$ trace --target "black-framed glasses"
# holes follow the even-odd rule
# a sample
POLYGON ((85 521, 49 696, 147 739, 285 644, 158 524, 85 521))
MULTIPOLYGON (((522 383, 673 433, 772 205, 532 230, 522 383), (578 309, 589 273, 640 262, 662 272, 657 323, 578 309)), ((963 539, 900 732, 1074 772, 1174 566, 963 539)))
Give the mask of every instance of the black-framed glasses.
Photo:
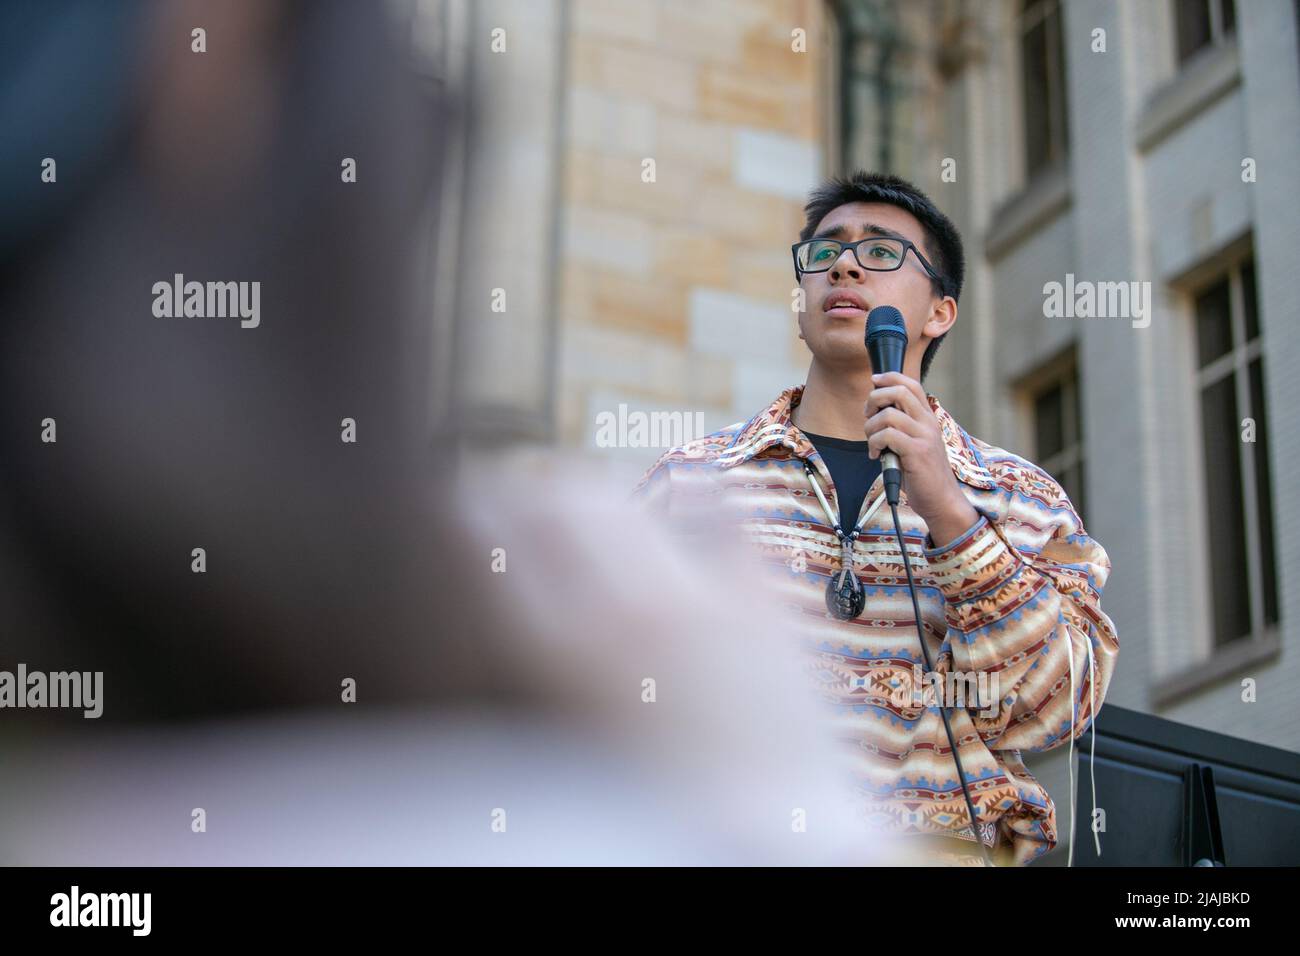
POLYGON ((817 238, 796 243, 791 247, 797 278, 801 278, 802 274, 828 271, 839 259, 844 249, 852 249, 855 259, 862 268, 872 271, 894 271, 902 267, 908 250, 912 251, 930 276, 937 282, 942 283, 942 279, 925 258, 915 244, 904 238, 873 236, 853 242, 844 242, 831 238, 817 238))

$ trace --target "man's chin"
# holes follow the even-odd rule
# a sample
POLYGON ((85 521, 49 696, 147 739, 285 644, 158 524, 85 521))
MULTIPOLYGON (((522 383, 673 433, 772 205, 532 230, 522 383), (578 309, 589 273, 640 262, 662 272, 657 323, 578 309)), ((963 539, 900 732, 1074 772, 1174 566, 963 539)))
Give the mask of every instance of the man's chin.
POLYGON ((815 349, 810 349, 818 360, 825 365, 849 369, 870 369, 870 362, 865 343, 865 329, 854 332, 836 331, 825 335, 820 338, 815 349))

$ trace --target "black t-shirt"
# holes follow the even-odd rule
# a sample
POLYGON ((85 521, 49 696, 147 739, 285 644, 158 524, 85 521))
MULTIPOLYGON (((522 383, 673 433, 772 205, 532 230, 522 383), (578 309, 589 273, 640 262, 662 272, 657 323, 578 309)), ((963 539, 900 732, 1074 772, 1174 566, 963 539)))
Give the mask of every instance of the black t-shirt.
POLYGON ((881 472, 880 458, 870 458, 868 450, 869 442, 865 440, 857 441, 817 435, 804 431, 804 435, 811 441, 826 464, 831 476, 839 502, 841 527, 846 534, 851 532, 857 523, 865 498, 872 484, 881 472))

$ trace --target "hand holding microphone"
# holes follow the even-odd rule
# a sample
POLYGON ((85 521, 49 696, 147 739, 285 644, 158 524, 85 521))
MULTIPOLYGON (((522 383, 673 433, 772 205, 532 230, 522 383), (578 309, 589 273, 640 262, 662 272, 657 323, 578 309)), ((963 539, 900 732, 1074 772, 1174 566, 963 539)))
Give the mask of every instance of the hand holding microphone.
POLYGON ((963 493, 950 464, 940 422, 932 410, 920 382, 901 373, 908 342, 905 321, 897 308, 884 304, 870 310, 864 335, 873 370, 873 389, 864 408, 866 419, 864 430, 872 454, 881 458, 887 502, 897 506, 903 473, 907 478, 908 505, 925 520, 936 546, 956 539, 980 517, 963 493))

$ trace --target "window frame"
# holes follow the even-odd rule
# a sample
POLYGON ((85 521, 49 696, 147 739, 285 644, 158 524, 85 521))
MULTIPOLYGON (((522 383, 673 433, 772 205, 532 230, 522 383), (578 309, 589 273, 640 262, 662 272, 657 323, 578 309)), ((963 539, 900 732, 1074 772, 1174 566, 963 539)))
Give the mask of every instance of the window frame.
POLYGON ((1015 391, 1019 398, 1021 434, 1026 438, 1024 445, 1032 449, 1031 460, 1060 483, 1063 472, 1078 467, 1079 485, 1077 498, 1061 483, 1083 524, 1087 527, 1088 481, 1088 462, 1084 429, 1083 377, 1077 342, 1072 341, 1064 349, 1037 365, 1017 382, 1015 391), (1051 456, 1043 456, 1037 440, 1037 402, 1054 388, 1061 388, 1063 431, 1062 448, 1051 456))
POLYGON ((1228 43, 1230 37, 1236 36, 1236 12, 1234 6, 1233 13, 1234 28, 1229 33, 1224 29, 1224 4, 1234 4, 1236 0, 1201 0, 1208 4, 1210 35, 1209 41, 1184 56, 1179 48, 1179 9, 1185 0, 1170 0, 1170 22, 1173 28, 1170 34, 1173 46, 1173 59, 1179 72, 1208 51, 1220 49, 1228 43))
POLYGON ((1016 30, 1015 39, 1019 71, 1020 101, 1018 111, 1021 130, 1021 160, 1024 165, 1024 180, 1028 183, 1054 169, 1067 164, 1070 150, 1068 123, 1068 77, 1066 71, 1066 46, 1064 4, 1059 0, 1020 0, 1015 9, 1014 23, 1016 30), (1030 166, 1030 130, 1026 109, 1028 94, 1025 84, 1025 46, 1027 33, 1054 14, 1060 35, 1045 25, 1044 45, 1047 59, 1046 76, 1047 147, 1045 160, 1037 166, 1030 166))
MULTIPOLYGON (((1258 359, 1262 377, 1268 374, 1264 366, 1264 322, 1257 314, 1258 330, 1255 339, 1246 340, 1244 271, 1253 264, 1258 284, 1258 262, 1250 245, 1231 253, 1224 266, 1188 291, 1191 322, 1196 323, 1196 301, 1226 278, 1228 285, 1230 343, 1227 351, 1202 367, 1198 355, 1199 332, 1194 325, 1191 331, 1194 369, 1192 379, 1193 412, 1199 462, 1205 463, 1205 425, 1202 401, 1205 391, 1233 375, 1233 394, 1236 405, 1238 430, 1246 417, 1259 421, 1250 396, 1250 366, 1258 359)), ((1205 594, 1209 596, 1210 610, 1208 645, 1212 655, 1236 646, 1275 638, 1281 626, 1280 590, 1273 581, 1279 597, 1278 621, 1270 624, 1265 618, 1264 560, 1257 467, 1269 468, 1269 461, 1259 461, 1257 455, 1242 448, 1238 458, 1244 525, 1247 597, 1251 620, 1248 632, 1221 642, 1213 629, 1215 595, 1212 563, 1207 561, 1203 567, 1205 594)), ((1204 472, 1202 463, 1202 512, 1210 506, 1216 476, 1204 472)), ((1276 513, 1267 516, 1274 528, 1273 541, 1276 549, 1276 513)), ((1273 556, 1274 577, 1277 571, 1277 552, 1273 556)), ((1210 533, 1208 524, 1202 528, 1207 540, 1210 533)), ((1276 485, 1270 481, 1270 487, 1275 493, 1276 485)), ((1206 540, 1205 547, 1214 543, 1206 540)))

